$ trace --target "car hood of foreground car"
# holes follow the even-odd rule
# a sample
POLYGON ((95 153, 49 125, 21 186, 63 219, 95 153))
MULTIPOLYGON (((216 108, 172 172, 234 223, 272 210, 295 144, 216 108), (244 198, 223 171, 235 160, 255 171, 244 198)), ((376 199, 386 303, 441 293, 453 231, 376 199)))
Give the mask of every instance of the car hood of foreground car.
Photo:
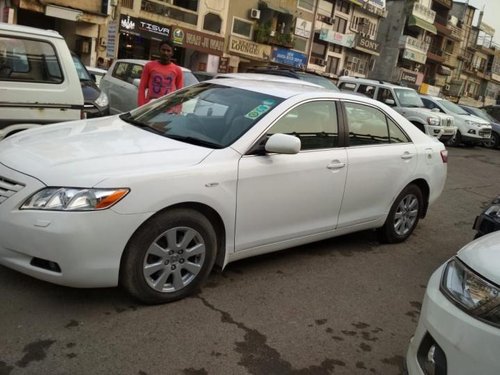
POLYGON ((458 258, 460 259, 476 272, 497 285, 500 285, 500 231, 485 235, 463 247, 458 253, 458 258))
POLYGON ((140 175, 173 169, 185 168, 200 163, 212 150, 167 138, 126 123, 116 116, 93 120, 87 120, 49 125, 19 133, 0 142, 0 162, 10 168, 34 177, 51 186, 92 186, 108 178, 115 176, 140 175))

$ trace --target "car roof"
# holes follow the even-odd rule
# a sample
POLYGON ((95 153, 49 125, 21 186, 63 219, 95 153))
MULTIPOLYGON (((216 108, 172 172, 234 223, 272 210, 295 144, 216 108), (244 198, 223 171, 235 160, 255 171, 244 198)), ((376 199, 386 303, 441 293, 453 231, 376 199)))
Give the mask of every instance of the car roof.
POLYGON ((386 87, 387 87, 410 90, 415 91, 413 88, 402 86, 392 83, 380 80, 363 78, 356 77, 350 76, 341 76, 338 80, 340 84, 340 82, 360 83, 364 84, 373 85, 382 85, 386 87))
MULTIPOLYGON (((119 62, 134 63, 132 64, 144 65, 149 62, 155 60, 136 59, 118 59, 114 61, 113 65, 114 65, 119 62)), ((183 71, 192 71, 189 69, 178 65, 181 69, 183 71)))
POLYGON ((106 74, 107 72, 107 70, 95 67, 86 66, 86 69, 90 72, 95 73, 106 74))
POLYGON ((306 86, 317 88, 322 88, 322 86, 295 78, 268 74, 262 73, 223 73, 215 75, 215 79, 226 78, 231 78, 245 80, 254 80, 263 81, 276 82, 291 83, 306 86))
POLYGON ((60 33, 54 30, 45 29, 41 29, 29 26, 20 25, 14 24, 9 24, 0 22, 0 30, 10 31, 13 32, 26 33, 38 36, 42 36, 53 37, 63 39, 60 33))
POLYGON ((250 79, 232 78, 228 77, 223 79, 214 79, 202 82, 200 85, 207 84, 215 84, 243 89, 262 93, 286 99, 303 94, 310 94, 311 98, 322 98, 326 97, 334 99, 348 99, 370 103, 376 103, 378 106, 380 103, 372 99, 343 92, 339 92, 327 89, 320 86, 313 86, 310 84, 304 84, 302 80, 293 79, 285 81, 278 81, 258 79, 250 79))

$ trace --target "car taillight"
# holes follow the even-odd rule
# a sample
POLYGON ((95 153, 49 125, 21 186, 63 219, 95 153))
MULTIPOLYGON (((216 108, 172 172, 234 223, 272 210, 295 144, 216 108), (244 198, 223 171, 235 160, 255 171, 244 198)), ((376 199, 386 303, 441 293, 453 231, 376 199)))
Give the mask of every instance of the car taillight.
POLYGON ((85 119, 87 118, 87 114, 82 108, 81 113, 81 119, 85 119))
POLYGON ((448 151, 446 150, 441 150, 440 152, 441 158, 443 163, 447 163, 448 159, 448 151))

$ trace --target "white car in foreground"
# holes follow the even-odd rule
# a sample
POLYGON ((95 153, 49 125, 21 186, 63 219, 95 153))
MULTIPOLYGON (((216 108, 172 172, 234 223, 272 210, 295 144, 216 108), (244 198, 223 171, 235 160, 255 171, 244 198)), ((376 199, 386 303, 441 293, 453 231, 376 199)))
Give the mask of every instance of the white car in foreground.
POLYGON ((440 374, 467 375, 473 374, 490 375, 500 375, 500 362, 498 356, 500 345, 500 232, 495 232, 475 240, 464 247, 452 258, 433 273, 428 284, 418 325, 407 352, 406 364, 410 375, 440 374))
POLYGON ((207 81, 175 92, 129 113, 105 118, 52 125, 10 137, 0 143, 0 264, 49 282, 76 287, 109 287, 121 284, 135 297, 147 303, 169 302, 188 295, 198 288, 216 263, 222 266, 236 260, 365 229, 378 228, 382 238, 388 242, 404 241, 440 194, 445 184, 447 152, 442 143, 424 134, 386 105, 370 99, 296 83, 255 81, 226 78, 207 81))

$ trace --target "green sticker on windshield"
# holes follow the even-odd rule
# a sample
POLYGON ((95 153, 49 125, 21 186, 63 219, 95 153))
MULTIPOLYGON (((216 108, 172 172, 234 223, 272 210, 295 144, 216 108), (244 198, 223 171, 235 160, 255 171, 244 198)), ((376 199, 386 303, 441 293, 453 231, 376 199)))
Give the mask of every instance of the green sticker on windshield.
POLYGON ((249 119, 254 120, 261 116, 263 114, 267 112, 271 107, 270 105, 262 104, 261 104, 247 113, 244 117, 249 119))

